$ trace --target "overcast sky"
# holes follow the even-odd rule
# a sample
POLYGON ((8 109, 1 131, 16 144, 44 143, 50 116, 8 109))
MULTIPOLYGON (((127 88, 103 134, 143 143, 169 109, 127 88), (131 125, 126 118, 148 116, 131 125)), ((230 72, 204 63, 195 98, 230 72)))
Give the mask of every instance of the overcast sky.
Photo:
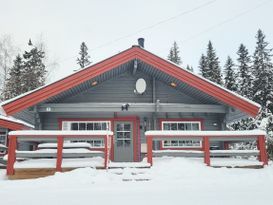
POLYGON ((46 44, 51 61, 57 60, 58 67, 51 73, 50 80, 51 81, 71 73, 77 68, 76 59, 81 41, 86 41, 93 62, 97 62, 130 47, 137 42, 137 38, 144 37, 146 49, 162 57, 166 57, 174 40, 179 44, 183 65, 192 65, 196 71, 201 53, 205 52, 208 41, 212 42, 223 65, 227 55, 236 58, 236 52, 240 43, 244 43, 252 53, 256 45, 254 37, 259 27, 264 31, 272 48, 273 46, 273 2, 269 0, 152 0, 45 0, 0 0, 0 35, 7 34, 11 35, 15 44, 23 51, 29 38, 39 39, 41 35, 46 44))

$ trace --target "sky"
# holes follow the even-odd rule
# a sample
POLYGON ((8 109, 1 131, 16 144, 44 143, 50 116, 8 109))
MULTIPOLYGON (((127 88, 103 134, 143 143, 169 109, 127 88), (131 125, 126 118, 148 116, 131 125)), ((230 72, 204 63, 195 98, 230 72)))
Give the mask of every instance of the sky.
POLYGON ((178 44, 184 68, 189 63, 198 74, 198 64, 201 54, 206 52, 207 42, 211 40, 223 66, 228 55, 236 59, 236 53, 240 43, 244 43, 252 54, 255 48, 255 35, 259 28, 263 30, 272 48, 273 46, 273 28, 272 24, 273 14, 273 0, 144 0, 111 0, 8 0, 0 0, 0 35, 10 35, 15 45, 23 52, 30 37, 35 42, 42 40, 45 44, 48 57, 46 64, 50 71, 49 82, 60 78, 72 73, 79 68, 76 62, 81 42, 86 42, 93 63, 107 58, 136 44, 139 37, 145 38, 145 49, 155 54, 165 58, 175 40, 178 44))

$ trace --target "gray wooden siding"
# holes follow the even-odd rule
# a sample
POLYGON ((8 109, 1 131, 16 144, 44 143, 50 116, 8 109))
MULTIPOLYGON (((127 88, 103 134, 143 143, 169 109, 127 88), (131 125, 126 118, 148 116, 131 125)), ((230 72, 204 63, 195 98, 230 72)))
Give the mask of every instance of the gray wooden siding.
MULTIPOLYGON (((98 85, 87 90, 74 96, 63 99, 61 102, 71 103, 72 102, 137 102, 153 102, 152 87, 152 78, 146 74, 139 72, 134 75, 128 71, 115 78, 106 81, 98 85), (138 78, 143 78, 146 80, 147 86, 146 92, 142 95, 135 94, 134 91, 136 82, 138 78)), ((200 103, 197 98, 196 100, 190 96, 186 95, 172 87, 160 81, 156 80, 156 99, 160 99, 160 102, 185 103, 192 103, 196 104, 200 103)))
POLYGON ((15 114, 14 117, 18 119, 20 119, 24 121, 33 125, 34 125, 35 121, 35 117, 33 116, 35 116, 33 112, 26 110, 24 110, 20 112, 15 114))
MULTIPOLYGON (((74 113, 46 113, 41 115, 42 123, 42 130, 59 130, 58 123, 58 119, 61 118, 82 118, 80 119, 105 118, 107 121, 107 118, 113 118, 115 113, 80 113, 82 114, 74 113)), ((204 119, 204 130, 221 130, 223 116, 219 114, 195 114, 194 116, 190 113, 183 113, 182 116, 176 113, 168 113, 166 114, 158 114, 156 119, 162 118, 167 120, 174 118, 189 118, 187 119, 194 118, 200 118, 204 119), (168 116, 166 119, 166 115, 168 116)), ((144 134, 145 130, 145 123, 146 125, 146 130, 154 130, 154 122, 152 114, 142 113, 132 113, 124 112, 122 113, 118 113, 118 116, 122 117, 123 116, 130 116, 137 115, 140 120, 140 125, 142 129, 140 129, 141 139, 141 143, 145 143, 146 141, 144 134)), ((155 129, 159 129, 159 124, 157 120, 155 129)))

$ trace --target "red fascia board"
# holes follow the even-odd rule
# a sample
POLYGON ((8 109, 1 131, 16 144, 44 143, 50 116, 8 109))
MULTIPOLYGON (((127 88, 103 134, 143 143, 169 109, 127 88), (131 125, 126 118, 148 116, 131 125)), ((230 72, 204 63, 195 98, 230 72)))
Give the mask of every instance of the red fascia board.
POLYGON ((254 117, 258 114, 260 108, 242 99, 237 96, 230 93, 223 89, 212 84, 201 78, 199 78, 195 75, 190 73, 159 57, 149 52, 138 47, 133 47, 114 56, 92 66, 79 72, 67 77, 32 93, 9 103, 3 105, 4 110, 9 114, 13 114, 26 108, 38 103, 73 87, 78 85, 99 75, 113 69, 118 66, 133 59, 139 59, 146 63, 151 65, 175 78, 212 96, 219 100, 240 110, 254 117))
POLYGON ((27 129, 29 128, 21 124, 9 121, 2 119, 0 119, 0 126, 11 130, 20 130, 27 129))
POLYGON ((258 114, 260 108, 242 99, 237 96, 230 93, 225 90, 210 83, 205 80, 194 75, 180 68, 153 54, 148 52, 149 51, 140 50, 141 54, 136 56, 144 62, 151 65, 177 79, 210 95, 221 101, 238 109, 254 117, 258 114))
POLYGON ((30 94, 11 102, 6 104, 2 106, 6 113, 10 115, 29 107, 33 105, 49 98, 59 93, 67 90, 80 84, 112 69, 122 64, 135 58, 135 51, 138 47, 132 47, 132 48, 124 51, 114 56, 96 64, 63 79, 47 86, 30 94))

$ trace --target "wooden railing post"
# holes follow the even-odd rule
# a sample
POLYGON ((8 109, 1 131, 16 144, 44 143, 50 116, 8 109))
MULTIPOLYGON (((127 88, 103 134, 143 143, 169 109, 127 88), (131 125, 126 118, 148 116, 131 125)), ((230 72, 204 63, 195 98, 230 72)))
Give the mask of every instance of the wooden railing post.
POLYGON ((16 153, 17 141, 17 137, 15 136, 9 136, 9 140, 8 153, 7 172, 7 175, 14 175, 14 164, 16 160, 16 153))
POLYGON ((153 164, 153 140, 152 136, 147 136, 147 162, 150 163, 151 167, 153 164))
POLYGON ((203 137, 203 142, 204 148, 203 146, 204 150, 204 163, 208 166, 210 166, 210 145, 209 138, 210 137, 207 136, 203 137))
POLYGON ((259 159, 262 163, 263 161, 263 165, 268 165, 268 159, 266 150, 265 141, 265 136, 258 136, 258 140, 256 141, 258 141, 257 145, 260 152, 259 159))
POLYGON ((63 150, 63 146, 64 140, 63 136, 58 136, 57 139, 57 154, 56 167, 56 171, 57 171, 61 172, 62 170, 62 164, 63 150))
POLYGON ((104 168, 107 169, 108 165, 108 138, 107 140, 108 136, 106 136, 108 135, 104 136, 104 168))

